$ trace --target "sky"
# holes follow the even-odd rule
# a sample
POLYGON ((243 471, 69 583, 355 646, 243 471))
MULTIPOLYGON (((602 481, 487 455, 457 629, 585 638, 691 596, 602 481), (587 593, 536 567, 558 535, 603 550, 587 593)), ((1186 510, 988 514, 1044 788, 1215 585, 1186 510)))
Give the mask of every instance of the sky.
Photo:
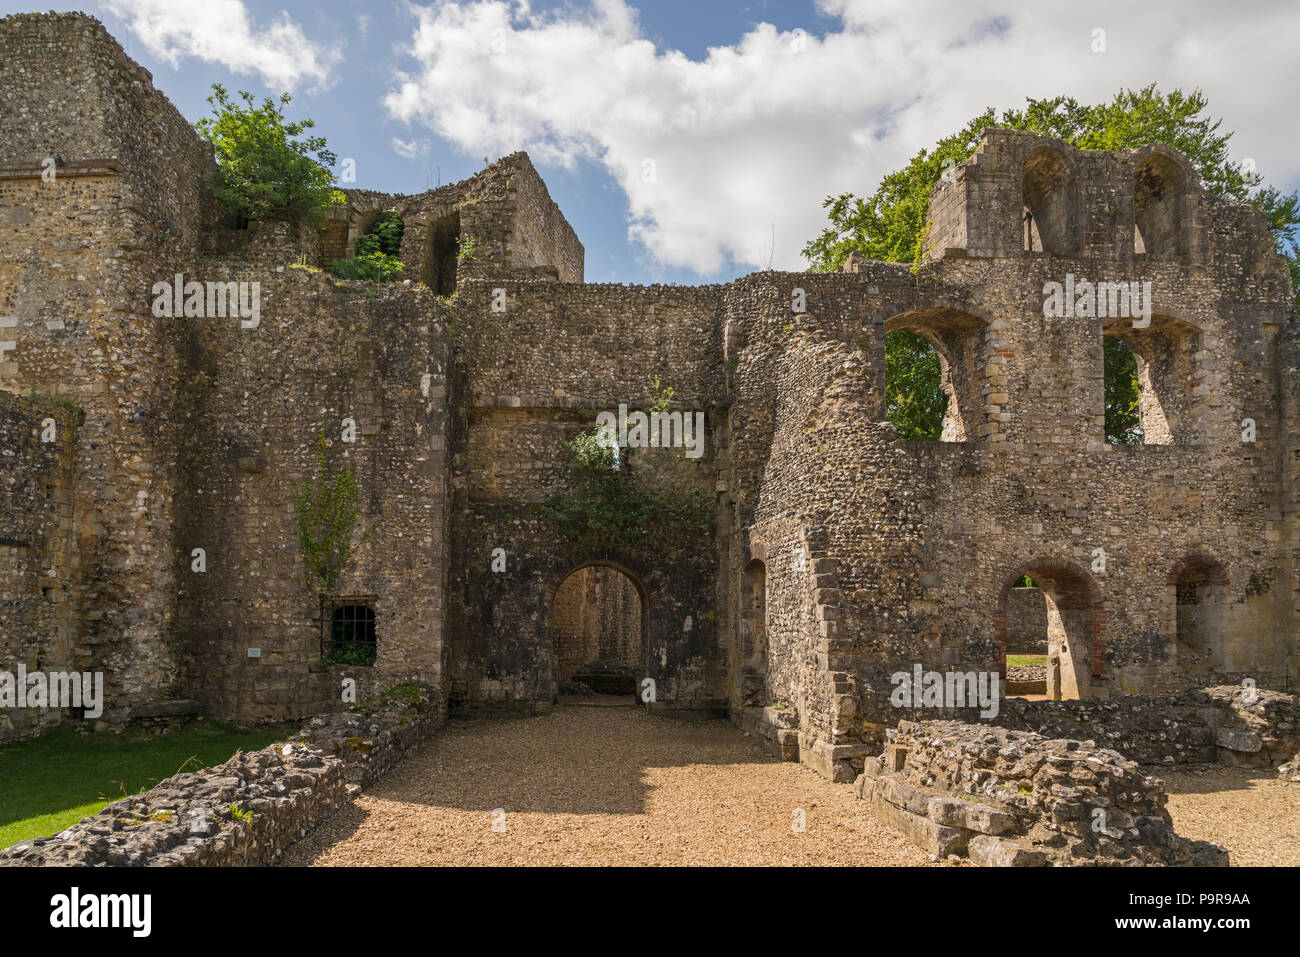
POLYGON ((886 174, 990 106, 1000 110, 1064 93, 1087 103, 1110 100, 1120 88, 1202 89, 1231 139, 1235 159, 1252 161, 1266 182, 1289 192, 1300 186, 1300 160, 1291 101, 1299 87, 1300 3, 1286 0, 1223 4, 1221 0, 1057 2, 1053 0, 813 0, 789 2, 574 0, 564 3, 488 0, 460 2, 198 0, 88 0, 70 4, 0 0, 0 12, 79 9, 97 16, 189 120, 207 115, 211 83, 264 95, 291 92, 290 119, 312 118, 334 154, 355 162, 357 187, 408 194, 464 178, 504 154, 526 149, 586 249, 586 279, 591 282, 682 283, 722 282, 761 268, 805 269, 800 250, 826 224, 823 198, 847 191, 868 195, 886 174))

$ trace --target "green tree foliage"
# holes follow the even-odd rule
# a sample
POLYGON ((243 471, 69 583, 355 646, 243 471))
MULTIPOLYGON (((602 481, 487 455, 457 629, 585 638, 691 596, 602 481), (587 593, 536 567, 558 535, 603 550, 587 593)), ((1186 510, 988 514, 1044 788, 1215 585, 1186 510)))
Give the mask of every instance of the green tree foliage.
POLYGON ((1160 142, 1181 151, 1194 167, 1207 191, 1261 208, 1279 251, 1289 259, 1293 275, 1300 278, 1300 198, 1262 185, 1257 176, 1230 159, 1228 144, 1232 134, 1219 132, 1221 121, 1203 115, 1208 103, 1200 91, 1163 94, 1153 84, 1139 91, 1121 90, 1111 102, 1094 106, 1082 105, 1072 98, 1029 99, 1024 110, 1006 110, 999 117, 992 108, 973 118, 963 129, 940 140, 933 149, 922 149, 904 167, 885 176, 873 194, 864 200, 849 192, 824 200, 830 225, 804 247, 803 254, 815 270, 837 270, 853 250, 880 261, 920 263, 929 197, 949 162, 955 165, 970 157, 978 146, 980 133, 986 126, 1024 130, 1064 140, 1077 148, 1118 151, 1160 142))
MULTIPOLYGON (((929 149, 921 149, 904 167, 885 176, 873 194, 863 199, 849 192, 824 200, 830 224, 802 249, 813 270, 836 270, 854 250, 878 261, 921 263, 929 196, 946 169, 969 158, 978 146, 980 131, 988 126, 1024 130, 1058 138, 1082 149, 1125 150, 1156 142, 1176 148, 1188 158, 1209 192, 1234 200, 1251 203, 1263 211, 1276 246, 1288 261, 1300 309, 1300 198, 1261 184, 1257 176, 1231 159, 1227 145, 1232 134, 1219 132, 1221 121, 1204 115, 1208 103, 1200 91, 1160 93, 1154 84, 1137 91, 1121 90, 1111 102, 1093 106, 1080 104, 1072 98, 1029 99, 1023 110, 985 111, 929 149)), ((1128 379, 1122 362, 1115 362, 1118 380, 1107 383, 1107 437, 1110 442, 1135 441, 1132 426, 1122 425, 1137 402, 1136 378, 1128 379), (1112 421, 1120 432, 1110 432, 1112 421)), ((911 367, 901 338, 896 346, 887 340, 886 361, 903 370, 911 367)), ((900 382, 894 391, 903 394, 929 395, 933 383, 918 379, 913 389, 900 382)), ((922 432, 938 432, 943 412, 941 408, 923 423, 922 432)), ((904 421, 899 432, 917 427, 904 421)), ((915 365, 919 374, 926 374, 924 365, 915 365)))
POLYGON ((251 93, 240 91, 236 103, 221 84, 213 84, 213 93, 207 99, 215 114, 194 124, 199 135, 213 143, 218 169, 211 182, 211 190, 226 213, 249 220, 273 220, 320 225, 331 208, 344 201, 344 195, 334 187, 334 177, 330 170, 337 160, 322 138, 302 135, 315 125, 311 119, 287 123, 282 109, 292 101, 289 93, 282 94, 278 101, 266 97, 259 106, 251 93))
MULTIPOLYGON (((354 469, 350 466, 328 476, 327 446, 323 435, 318 439, 317 454, 319 477, 315 483, 305 482, 296 489, 294 501, 297 519, 300 548, 303 556, 308 586, 327 592, 333 591, 342 570, 354 550, 353 538, 359 511, 357 486, 354 469)), ((368 532, 361 536, 362 541, 368 532)))
POLYGON ((909 440, 937 440, 941 437, 942 425, 948 402, 947 394, 942 389, 940 360, 936 351, 924 337, 905 331, 896 331, 886 336, 886 392, 887 416, 901 438, 909 440))
POLYGON ((1107 441, 1112 444, 1141 444, 1144 439, 1140 419, 1138 374, 1135 356, 1127 345, 1121 340, 1111 336, 1103 336, 1104 355, 1105 429, 1107 441))
POLYGON ((638 473, 626 450, 618 450, 609 436, 595 429, 578 434, 568 445, 569 459, 566 487, 546 500, 541 513, 556 522, 562 535, 575 543, 582 554, 591 555, 644 546, 663 551, 675 550, 692 536, 707 533, 712 521, 712 501, 707 491, 686 489, 669 477, 638 473))
POLYGON ((359 237, 355 245, 355 252, 359 255, 365 253, 378 252, 394 257, 399 256, 404 227, 404 222, 399 214, 391 212, 384 215, 374 222, 363 236, 359 237))

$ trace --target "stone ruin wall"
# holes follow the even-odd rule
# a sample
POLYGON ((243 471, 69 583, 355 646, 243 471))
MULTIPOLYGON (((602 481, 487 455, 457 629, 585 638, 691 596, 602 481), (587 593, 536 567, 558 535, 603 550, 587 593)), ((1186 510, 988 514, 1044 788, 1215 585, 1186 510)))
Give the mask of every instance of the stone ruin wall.
POLYGON ((0 119, 0 355, 0 390, 73 402, 81 419, 70 505, 73 542, 68 588, 56 614, 66 621, 72 655, 82 668, 105 672, 108 723, 123 721, 133 708, 167 694, 177 677, 171 556, 176 435, 168 413, 174 398, 174 339, 148 313, 147 293, 155 268, 164 273, 194 240, 202 214, 196 186, 212 162, 188 124, 95 20, 80 15, 17 15, 4 19, 0 47, 7 96, 17 105, 0 119), (46 158, 55 159, 53 181, 41 178, 46 158))
MULTIPOLYGON (((73 644, 71 596, 76 586, 72 566, 72 499, 79 416, 60 406, 0 392, 0 463, 4 464, 0 485, 0 615, 0 660, 10 672, 20 663, 29 670, 81 670, 84 651, 73 644)), ((56 708, 43 713, 38 708, 0 709, 0 741, 36 734, 64 717, 56 708)))
POLYGON ((188 681, 205 710, 244 720, 294 717, 339 707, 343 678, 353 678, 364 695, 409 678, 437 685, 442 672, 447 528, 447 311, 427 289, 335 283, 323 275, 281 266, 279 272, 236 262, 204 264, 203 275, 217 279, 261 282, 261 323, 253 330, 226 319, 186 320, 189 346, 183 369, 184 469, 193 478, 180 497, 186 540, 178 553, 180 627, 187 648, 188 681), (307 584, 293 501, 297 487, 321 480, 316 444, 325 439, 328 471, 354 467, 360 508, 357 549, 329 596, 373 603, 378 655, 373 668, 323 664, 322 588, 307 584), (206 548, 207 571, 191 571, 191 547, 206 548), (344 441, 347 418, 355 423, 355 441, 344 441))
POLYGON ((65 602, 38 613, 63 617, 76 660, 106 671, 118 722, 147 702, 190 694, 222 715, 265 719, 329 708, 343 672, 319 665, 318 603, 303 582, 289 492, 310 471, 313 439, 353 412, 361 431, 356 447, 333 446, 331 462, 355 461, 369 519, 379 522, 338 590, 375 599, 381 643, 374 680, 417 677, 437 683, 457 714, 546 710, 554 682, 549 616, 562 578, 593 558, 630 572, 648 597, 644 673, 657 681, 659 709, 723 710, 781 732, 779 745, 834 776, 850 775, 901 714, 889 705, 890 673, 912 667, 1000 670, 1013 583, 1025 572, 1048 583, 1077 642, 1070 659, 1088 696, 1167 692, 1251 676, 1263 687, 1287 687, 1297 673, 1300 454, 1296 378, 1300 349, 1288 278, 1254 209, 1216 201, 1186 181, 1171 193, 1177 230, 1134 208, 1133 169, 1148 160, 1176 173, 1182 158, 1155 148, 1110 157, 997 130, 934 196, 929 266, 857 262, 839 274, 761 272, 721 287, 583 285, 582 249, 524 155, 508 157, 467 181, 408 197, 349 189, 347 208, 317 237, 266 225, 227 231, 199 198, 211 153, 92 18, 62 16, 6 18, 0 51, 23 111, 6 118, 0 168, 0 317, 15 317, 0 364, 0 388, 75 400, 80 408, 65 602), (714 531, 661 552, 579 555, 534 508, 563 483, 566 440, 617 404, 647 408, 651 373, 676 389, 676 408, 707 413, 705 457, 639 453, 643 468, 673 470, 717 498, 714 531), (927 336, 944 357, 951 406, 943 443, 901 443, 884 417, 884 335, 899 328, 927 336), (1172 444, 1112 448, 1103 442, 1102 327, 1129 337, 1167 414, 1163 426, 1145 401, 1150 434, 1172 444), (1152 280, 1158 316, 1142 335, 1097 319, 1044 320, 1042 286, 1070 272, 1084 278, 1152 280), (262 326, 149 315, 151 283, 176 272, 263 283, 262 326), (408 284, 368 290, 287 266, 327 264, 387 209, 402 213, 408 284), (1226 641, 1216 658, 1194 657, 1175 640, 1176 577, 1193 560, 1215 569, 1226 641), (458 263, 454 301, 415 286, 429 275, 430 230, 453 212, 475 255, 458 263), (1055 254, 1022 250, 1021 192, 1040 180, 1073 184, 1039 210, 1039 243, 1069 242, 1055 254), (188 571, 196 540, 213 543, 207 578, 188 571), (40 180, 40 159, 60 150, 66 165, 51 184, 40 180), (1134 255, 1132 225, 1142 215, 1153 250, 1134 255), (757 579, 766 588, 759 614, 744 585, 757 579), (1259 426, 1254 446, 1238 440, 1245 416, 1259 426), (1067 173, 1043 180, 1055 148, 1067 173), (1091 572, 1094 548, 1106 549, 1107 573, 1091 572), (793 288, 806 291, 807 312, 791 311, 793 288), (506 550, 507 572, 491 571, 494 548, 506 550))
POLYGON ((733 570, 766 552, 772 698, 801 699, 802 727, 835 744, 867 739, 900 716, 888 703, 890 673, 911 668, 1000 670, 1004 598, 1021 574, 1038 572, 1061 585, 1074 632, 1082 641, 1074 657, 1088 696, 1185 690, 1213 678, 1283 688, 1296 674, 1292 556, 1294 509, 1278 456, 1295 424, 1280 420, 1273 396, 1296 391, 1294 375, 1282 372, 1296 335, 1288 280, 1253 211, 1202 197, 1206 265, 1148 257, 1122 262, 1035 256, 990 260, 951 253, 913 279, 904 267, 865 263, 842 275, 764 274, 732 284, 730 300, 749 290, 733 337, 746 343, 739 355, 739 394, 733 410, 734 469, 752 480, 762 467, 749 551, 732 558, 733 570), (1103 441, 1101 319, 1044 320, 1042 288, 1068 271, 1085 278, 1151 279, 1156 303, 1152 339, 1166 331, 1198 338, 1182 346, 1196 367, 1174 404, 1185 411, 1173 444, 1118 447, 1103 441), (921 332, 947 354, 966 442, 901 443, 883 418, 883 337, 898 327, 921 332), (1196 659, 1174 639, 1175 574, 1191 560, 1206 560, 1223 571, 1222 650, 1213 660, 1196 659), (826 529, 831 561, 800 579, 790 559, 809 529, 826 529), (807 292, 808 314, 792 315, 789 292, 798 285, 807 292), (1241 418, 1258 422, 1258 442, 1241 443, 1241 418), (1105 548, 1107 572, 1092 574, 1096 548, 1105 548), (852 677, 850 700, 835 691, 852 677), (811 669, 821 688, 803 680, 811 669))
POLYGON ((686 459, 679 449, 630 449, 638 468, 670 470, 689 488, 714 489, 720 460, 715 387, 720 364, 713 321, 718 299, 717 287, 633 287, 512 279, 468 281, 458 293, 457 339, 458 439, 452 465, 454 602, 456 606, 450 693, 454 713, 526 713, 549 709, 555 680, 549 636, 554 594, 570 571, 595 559, 610 563, 635 577, 649 602, 641 674, 656 681, 656 705, 717 710, 726 706, 713 574, 716 560, 713 535, 679 542, 670 556, 646 547, 626 547, 615 554, 583 555, 534 510, 565 481, 568 453, 565 444, 581 430, 595 428, 597 412, 626 404, 629 411, 646 410, 656 401, 647 378, 654 373, 675 390, 673 410, 705 412, 706 436, 702 458, 686 459), (506 573, 492 572, 491 557, 495 548, 505 549, 506 573), (505 290, 505 313, 491 311, 496 289, 505 290))

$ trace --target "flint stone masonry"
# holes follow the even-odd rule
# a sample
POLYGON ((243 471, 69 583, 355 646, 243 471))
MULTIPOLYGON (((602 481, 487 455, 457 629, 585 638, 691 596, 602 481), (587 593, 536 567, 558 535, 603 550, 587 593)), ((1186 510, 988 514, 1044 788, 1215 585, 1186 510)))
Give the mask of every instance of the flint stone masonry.
POLYGON ((1215 686, 1176 696, 1152 696, 1132 695, 1106 701, 1030 701, 1006 698, 992 722, 1002 727, 1025 730, 1055 738, 1092 739, 1144 765, 1200 764, 1218 762, 1246 766, 1277 767, 1292 758, 1300 744, 1300 697, 1258 689, 1251 704, 1244 704, 1242 686, 1215 686))
POLYGON ((144 794, 115 802, 50 838, 22 841, 0 852, 0 866, 258 866, 272 864, 284 850, 342 807, 356 792, 373 782, 440 726, 442 716, 428 689, 406 688, 399 697, 379 698, 358 712, 317 717, 296 737, 255 752, 237 754, 225 763, 196 772, 173 775, 144 794))
MULTIPOLYGON (((1006 706, 1028 722, 1093 736, 1072 714, 1140 692, 1153 703, 1131 706, 1134 727, 1156 730, 1161 698, 1246 680, 1288 694, 1300 669, 1300 336, 1289 273, 1257 208, 1215 198, 1174 150, 1084 151, 1029 133, 985 129, 974 155, 933 191, 924 267, 854 258, 838 273, 762 271, 719 286, 586 284, 583 248, 525 154, 506 156, 465 180, 407 196, 353 188, 321 231, 258 222, 236 230, 204 195, 213 153, 94 17, 53 13, 0 18, 0 51, 9 103, 0 120, 0 438, 12 476, 0 520, 0 561, 13 572, 4 651, 17 660, 65 661, 105 675, 105 727, 120 726, 160 702, 189 701, 216 717, 265 722, 337 712, 345 681, 366 694, 400 680, 426 681, 451 715, 540 714, 559 697, 556 596, 571 573, 595 565, 626 574, 643 605, 640 640, 622 665, 655 682, 652 710, 726 716, 835 780, 852 780, 898 720, 931 717, 890 705, 893 672, 1005 672, 1008 651, 1046 652, 1048 703, 1006 706), (632 544, 585 555, 537 507, 567 485, 565 444, 605 411, 645 409, 661 399, 671 387, 670 409, 705 416, 704 455, 687 460, 682 449, 635 450, 636 469, 712 497, 711 526, 658 549, 632 544), (328 469, 355 468, 361 508, 355 551, 330 594, 306 581, 293 503, 295 488, 316 478, 315 445, 325 435, 328 469), (949 403, 942 442, 903 442, 886 419, 884 337, 902 329, 925 337, 940 355, 949 403), (1120 335, 1140 357, 1145 446, 1104 443, 1103 339, 1120 335), (259 283, 261 318, 154 316, 150 290, 180 272, 190 281, 259 283), (1152 285, 1152 319, 1044 315, 1044 289, 1070 279, 1152 285), (403 219, 401 281, 380 285, 335 280, 319 270, 355 251, 356 238, 389 213, 403 219), (342 600, 374 612, 377 660, 369 668, 328 663, 326 610, 342 600), (36 409, 13 398, 68 407, 76 441, 55 451, 33 440, 36 409), (206 571, 192 570, 193 549, 205 549, 206 571), (1038 593, 1015 588, 1027 573, 1038 593)), ((1249 723, 1205 730, 1176 710, 1149 757, 1254 753, 1249 723)), ((4 715, 0 738, 29 734, 76 715, 4 715)), ((1146 747, 1119 722, 1116 740, 1146 747)))
POLYGON ((902 722, 889 732, 884 754, 868 760, 854 787, 858 797, 870 803, 871 814, 938 858, 965 857, 982 866, 1040 866, 1061 864, 1227 866, 1228 853, 1217 845, 1181 838, 1174 832, 1162 783, 1113 750, 1098 747, 1094 742, 1046 738, 1039 735, 950 721, 902 722))

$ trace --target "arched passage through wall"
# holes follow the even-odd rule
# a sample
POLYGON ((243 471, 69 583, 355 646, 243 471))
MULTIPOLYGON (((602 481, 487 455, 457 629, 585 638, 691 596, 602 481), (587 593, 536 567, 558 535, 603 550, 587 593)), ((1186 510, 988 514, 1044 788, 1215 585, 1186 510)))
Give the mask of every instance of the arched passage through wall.
POLYGON ((629 570, 610 562, 596 562, 579 566, 563 578, 552 596, 549 620, 550 644, 552 659, 552 696, 635 695, 640 679, 647 675, 646 644, 648 609, 643 586, 629 570))
POLYGON ((1093 696, 1095 682, 1104 677, 1102 670, 1105 650, 1104 619, 1100 589, 1090 574, 1072 562, 1049 558, 1039 558, 1026 563, 1010 577, 1002 590, 995 625, 995 632, 1000 670, 1006 676, 1008 636, 1043 647, 1046 657, 1046 697, 1055 700, 1086 698, 1093 696), (1021 615, 1034 615, 1043 631, 1042 640, 1027 634, 1021 615), (1033 582, 1033 590, 1020 587, 1025 575, 1033 582), (1033 605, 1040 598, 1043 604, 1041 610, 1033 605))

